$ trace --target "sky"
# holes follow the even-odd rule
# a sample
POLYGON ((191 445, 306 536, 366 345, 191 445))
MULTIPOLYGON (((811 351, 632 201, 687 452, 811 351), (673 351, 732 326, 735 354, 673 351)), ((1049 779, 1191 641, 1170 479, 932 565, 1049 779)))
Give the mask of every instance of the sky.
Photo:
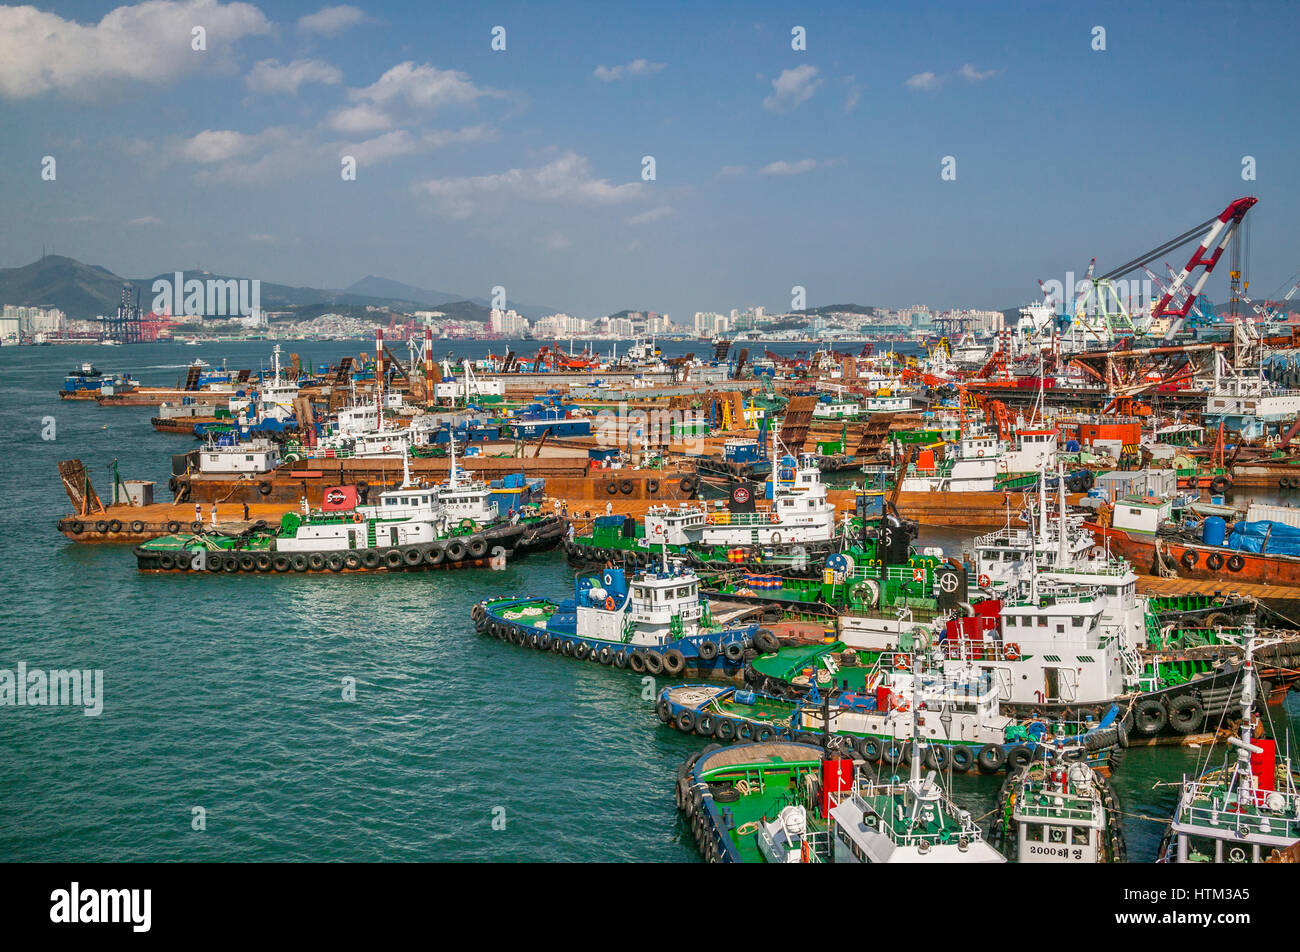
MULTIPOLYGON (((800 286, 808 304, 1005 308, 1030 302, 1042 281, 1121 263, 1212 216, 1243 194, 1260 198, 1248 217, 1252 294, 1272 295, 1300 268, 1300 128, 1295 121, 1295 46, 1300 6, 1288 3, 670 3, 222 3, 215 0, 152 0, 129 6, 75 2, 0 9, 0 267, 22 266, 50 249, 133 278, 193 268, 284 284, 342 288, 369 274, 481 298, 504 286, 507 301, 555 307, 589 318, 627 308, 656 310, 688 322, 695 311, 759 305, 786 311, 800 286), (505 50, 493 49, 494 27, 504 27, 505 50), (355 158, 355 180, 344 179, 344 156, 355 158), (807 48, 792 49, 799 26, 807 48), (54 181, 41 176, 53 156, 54 181)), ((1216 273, 1208 289, 1215 301, 1226 298, 1226 276, 1216 273)), ((1169 256, 1181 268, 1191 249, 1169 256)))

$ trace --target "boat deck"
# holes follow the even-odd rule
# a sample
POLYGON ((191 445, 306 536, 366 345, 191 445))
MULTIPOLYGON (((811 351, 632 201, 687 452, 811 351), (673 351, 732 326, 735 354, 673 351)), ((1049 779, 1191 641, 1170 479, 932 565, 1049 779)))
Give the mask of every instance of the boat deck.
MULTIPOLYGON (((805 805, 799 786, 800 777, 817 766, 815 757, 807 761, 791 762, 773 755, 767 762, 753 762, 703 771, 701 778, 711 783, 746 784, 749 791, 733 803, 717 803, 718 810, 729 812, 732 822, 729 836, 740 854, 742 863, 758 863, 765 862, 758 845, 757 829, 760 821, 774 818, 788 805, 805 805)), ((809 829, 814 831, 824 828, 815 810, 808 810, 809 829)))

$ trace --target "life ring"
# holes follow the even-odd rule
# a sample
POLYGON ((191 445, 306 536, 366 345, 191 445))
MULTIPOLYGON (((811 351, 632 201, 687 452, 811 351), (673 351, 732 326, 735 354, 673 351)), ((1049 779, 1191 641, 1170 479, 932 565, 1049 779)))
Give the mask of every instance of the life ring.
POLYGON ((909 655, 905 653, 896 653, 895 658, 895 668, 899 670, 906 670, 910 668, 911 664, 909 655))
POLYGON ((773 524, 778 524, 780 521, 780 517, 778 513, 772 511, 769 521, 773 524))
POLYGON ((979 449, 977 452, 977 456, 982 458, 985 454, 983 449, 979 449))
POLYGON ((353 522, 359 524, 363 522, 363 518, 362 514, 358 513, 354 513, 352 519, 353 522))
POLYGON ((1245 560, 1243 556, 1238 553, 1235 553, 1227 559, 1227 567, 1230 571, 1237 572, 1241 570, 1245 564, 1245 560))
POLYGON ((1007 642, 1004 647, 1004 656, 1009 661, 1016 661, 1020 659, 1020 650, 1018 644, 1014 642, 1007 642))
POLYGON ((977 581, 978 586, 982 588, 988 588, 991 583, 990 577, 986 574, 982 574, 978 576, 977 581))
POLYGON ((652 535, 659 536, 663 536, 665 533, 665 529, 663 523, 655 523, 652 529, 652 535))
POLYGON ((612 612, 616 610, 616 603, 613 596, 608 596, 605 600, 605 609, 612 612))

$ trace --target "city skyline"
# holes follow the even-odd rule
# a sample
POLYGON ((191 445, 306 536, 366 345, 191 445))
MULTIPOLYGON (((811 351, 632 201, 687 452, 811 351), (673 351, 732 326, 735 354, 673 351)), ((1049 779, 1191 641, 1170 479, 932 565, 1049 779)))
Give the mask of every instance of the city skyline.
MULTIPOLYGON (((1286 6, 1206 4, 1140 8, 1102 4, 1087 13, 1031 7, 980 10, 946 3, 867 14, 852 7, 802 12, 773 5, 662 5, 604 21, 585 6, 406 9, 397 4, 231 3, 196 0, 106 8, 83 2, 0 8, 0 94, 10 133, 0 144, 0 188, 10 225, 0 237, 0 267, 30 263, 44 246, 126 276, 197 269, 300 286, 343 288, 370 274, 487 299, 500 286, 509 304, 538 301, 587 319, 629 308, 655 309, 686 325, 696 311, 727 313, 741 301, 782 313, 802 287, 808 307, 847 304, 1009 309, 1038 297, 1036 282, 1082 273, 1093 255, 1111 267, 1216 213, 1238 195, 1260 196, 1250 222, 1254 295, 1266 296, 1297 270, 1288 227, 1298 216, 1296 131, 1283 121, 1294 11, 1286 6), (1223 54, 1225 33, 1249 56, 1223 54), (194 26, 204 27, 204 50, 192 50, 194 26), (1186 111, 1145 104, 1188 101, 1186 111)), ((1216 273, 1207 290, 1214 300, 1226 299, 1226 275, 1216 273)))

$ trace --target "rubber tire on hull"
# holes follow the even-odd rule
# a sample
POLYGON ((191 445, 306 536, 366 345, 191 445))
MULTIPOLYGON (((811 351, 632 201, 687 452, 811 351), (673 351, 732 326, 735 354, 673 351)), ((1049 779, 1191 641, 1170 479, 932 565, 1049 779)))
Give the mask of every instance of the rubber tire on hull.
POLYGON ((1159 734, 1168 724, 1168 713, 1160 699, 1156 698, 1149 698, 1138 703, 1134 709, 1134 723, 1138 732, 1146 736, 1153 736, 1159 734))

